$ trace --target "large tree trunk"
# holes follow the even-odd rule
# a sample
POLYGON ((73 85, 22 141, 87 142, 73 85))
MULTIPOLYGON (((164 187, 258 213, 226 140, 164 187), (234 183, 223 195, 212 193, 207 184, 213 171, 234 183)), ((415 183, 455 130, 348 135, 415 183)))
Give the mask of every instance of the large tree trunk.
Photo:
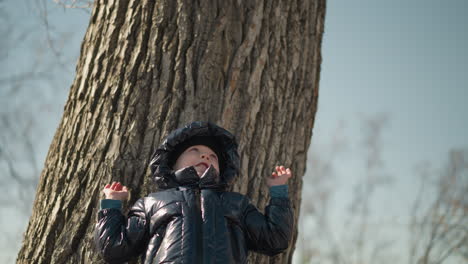
MULTIPOLYGON (((82 45, 76 78, 73 83, 60 125, 53 140, 40 178, 32 215, 17 259, 17 263, 101 263, 100 259, 93 247, 92 238, 96 216, 104 185, 112 181, 120 181, 131 188, 131 203, 151 190, 148 165, 152 151, 169 131, 190 121, 205 120, 214 122, 233 132, 240 141, 241 174, 232 190, 247 194, 262 210, 267 202, 268 194, 264 179, 278 163, 292 167, 294 178, 289 181, 296 222, 299 215, 302 181, 317 105, 319 75, 321 58, 320 53, 326 0, 264 1, 218 1, 160 0, 156 1, 100 0, 95 2, 89 26, 82 45)), ((291 261, 295 242, 295 237, 288 252, 273 258, 254 254, 250 256, 251 263, 287 263, 291 261)))

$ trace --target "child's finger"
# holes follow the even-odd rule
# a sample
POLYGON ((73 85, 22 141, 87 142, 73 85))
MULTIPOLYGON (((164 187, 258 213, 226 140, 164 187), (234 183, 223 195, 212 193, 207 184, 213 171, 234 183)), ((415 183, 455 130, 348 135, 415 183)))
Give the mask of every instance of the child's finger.
POLYGON ((272 173, 273 178, 279 177, 278 176, 276 172, 275 172, 272 173))
POLYGON ((113 191, 114 190, 116 185, 116 182, 113 182, 110 187, 113 191))
POLYGON ((277 171, 279 175, 283 174, 283 172, 281 168, 281 166, 279 166, 277 170, 277 171))
POLYGON ((122 186, 120 182, 117 182, 116 187, 115 191, 116 190, 117 191, 121 191, 122 190, 122 186))
POLYGON ((109 188, 110 186, 110 184, 106 184, 105 187, 105 188, 109 188))

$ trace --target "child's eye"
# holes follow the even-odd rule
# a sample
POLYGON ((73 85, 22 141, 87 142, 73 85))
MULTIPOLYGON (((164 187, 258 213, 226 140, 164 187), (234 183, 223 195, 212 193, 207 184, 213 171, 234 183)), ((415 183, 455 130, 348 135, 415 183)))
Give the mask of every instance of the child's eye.
POLYGON ((216 160, 219 158, 214 154, 213 154, 210 156, 216 160))

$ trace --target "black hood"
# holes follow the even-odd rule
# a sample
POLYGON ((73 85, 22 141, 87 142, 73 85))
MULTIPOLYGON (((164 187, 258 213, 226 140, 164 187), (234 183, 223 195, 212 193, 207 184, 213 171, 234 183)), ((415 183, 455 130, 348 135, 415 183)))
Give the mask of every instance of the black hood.
POLYGON ((237 175, 239 170, 239 162, 238 145, 234 136, 228 131, 212 123, 208 122, 197 121, 188 124, 171 132, 162 143, 155 151, 152 156, 150 164, 151 173, 154 181, 160 189, 166 189, 181 186, 177 180, 174 172, 171 166, 174 163, 173 158, 174 151, 177 151, 177 146, 194 137, 204 136, 212 137, 217 141, 223 151, 224 168, 221 172, 219 181, 218 188, 225 188, 229 186, 237 175))

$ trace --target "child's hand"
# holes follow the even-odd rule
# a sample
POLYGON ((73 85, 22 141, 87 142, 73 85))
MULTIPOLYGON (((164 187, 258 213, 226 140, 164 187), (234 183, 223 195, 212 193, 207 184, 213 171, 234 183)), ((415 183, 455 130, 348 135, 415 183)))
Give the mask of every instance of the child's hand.
POLYGON ((119 200, 124 201, 128 199, 129 194, 128 190, 126 186, 122 186, 120 182, 114 182, 111 184, 107 184, 104 189, 103 191, 107 199, 119 200))
POLYGON ((273 172, 271 176, 267 178, 267 186, 269 187, 279 185, 283 185, 287 183, 288 179, 292 177, 292 173, 290 169, 288 168, 284 169, 286 168, 283 166, 275 166, 276 172, 273 172))

